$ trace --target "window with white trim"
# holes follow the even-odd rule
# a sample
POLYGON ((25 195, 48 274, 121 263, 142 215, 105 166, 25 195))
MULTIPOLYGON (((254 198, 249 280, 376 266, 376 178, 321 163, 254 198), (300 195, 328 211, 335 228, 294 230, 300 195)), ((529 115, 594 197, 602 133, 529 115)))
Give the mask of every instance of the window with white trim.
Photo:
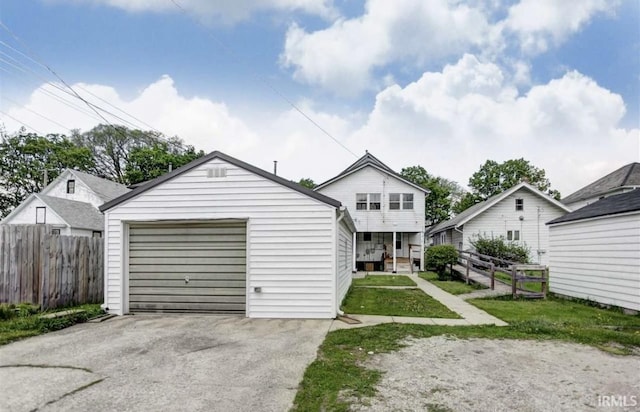
POLYGON ((46 207, 36 207, 36 224, 45 224, 46 222, 46 207))
POLYGON ((515 199, 515 210, 518 211, 523 211, 524 207, 524 199, 515 199))
POLYGON ((390 194, 389 195, 389 209, 392 210, 400 210, 400 194, 396 193, 392 193, 390 194))
POLYGON ((507 240, 512 241, 519 241, 520 239, 520 231, 518 230, 511 230, 507 231, 507 240))
POLYGON ((402 195, 403 200, 402 207, 403 210, 409 210, 413 209, 413 203, 414 195, 410 193, 408 194, 407 195, 406 193, 402 195))
POLYGON ((357 193, 356 196, 356 209, 359 210, 367 210, 367 194, 365 193, 357 193))
POLYGON ((356 210, 381 210, 381 193, 356 193, 356 210))
POLYGON ((369 210, 380 210, 381 208, 381 194, 379 193, 370 193, 369 196, 369 210))
POLYGON ((74 194, 75 192, 75 180, 71 179, 67 181, 67 193, 70 194, 74 194))

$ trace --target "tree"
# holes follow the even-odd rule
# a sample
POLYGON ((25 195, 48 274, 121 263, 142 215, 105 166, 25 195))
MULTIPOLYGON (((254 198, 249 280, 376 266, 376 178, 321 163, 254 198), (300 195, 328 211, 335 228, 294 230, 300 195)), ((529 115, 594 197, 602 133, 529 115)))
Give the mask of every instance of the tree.
POLYGON ((464 191, 456 182, 440 177, 431 175, 421 166, 410 166, 412 167, 403 168, 400 174, 406 179, 430 191, 425 200, 425 216, 427 225, 432 225, 451 218, 452 204, 463 195, 464 191))
POLYGON ((166 142, 159 142, 150 147, 137 147, 132 149, 128 156, 128 160, 125 167, 123 179, 129 184, 133 184, 142 182, 153 179, 167 173, 170 169, 175 169, 205 155, 202 150, 196 152, 193 146, 171 145, 166 142))
POLYGON ((544 169, 539 169, 523 158, 508 160, 502 163, 491 160, 487 160, 480 168, 477 172, 473 174, 469 180, 469 186, 471 189, 471 195, 463 197, 454 208, 459 213, 479 201, 483 201, 508 189, 523 181, 526 181, 539 190, 548 194, 556 199, 560 199, 560 193, 556 190, 550 189, 551 183, 547 177, 544 169))
POLYGON ((72 138, 75 143, 90 150, 95 161, 95 165, 92 171, 95 175, 121 183, 126 184, 125 171, 129 158, 130 153, 137 148, 150 147, 165 140, 160 133, 127 128, 123 126, 101 124, 82 134, 75 132, 72 138))
POLYGON ((28 133, 23 129, 14 136, 4 136, 0 145, 0 216, 5 217, 30 194, 42 190, 45 171, 49 180, 55 179, 64 169, 69 168, 86 171, 91 170, 94 166, 93 156, 89 150, 75 144, 65 136, 55 135, 40 136, 32 133, 28 133))
POLYGON ((443 244, 430 247, 425 253, 425 264, 427 267, 436 271, 439 280, 446 280, 447 276, 446 271, 446 266, 457 263, 459 253, 456 248, 452 245, 443 244))
POLYGON ((303 178, 299 180, 298 184, 304 187, 312 190, 317 186, 314 181, 310 178, 303 178))

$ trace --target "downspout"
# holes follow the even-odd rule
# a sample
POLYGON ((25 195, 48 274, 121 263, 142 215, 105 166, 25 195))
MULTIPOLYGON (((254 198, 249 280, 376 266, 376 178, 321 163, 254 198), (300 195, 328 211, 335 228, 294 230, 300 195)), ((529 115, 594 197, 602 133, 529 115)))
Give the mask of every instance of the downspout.
POLYGON ((345 215, 346 206, 340 206, 338 210, 339 211, 339 215, 336 221, 336 227, 335 250, 335 265, 336 271, 334 279, 335 308, 337 316, 344 316, 344 312, 340 310, 339 306, 339 302, 337 300, 337 293, 339 265, 339 259, 338 246, 340 223, 343 219, 345 215))

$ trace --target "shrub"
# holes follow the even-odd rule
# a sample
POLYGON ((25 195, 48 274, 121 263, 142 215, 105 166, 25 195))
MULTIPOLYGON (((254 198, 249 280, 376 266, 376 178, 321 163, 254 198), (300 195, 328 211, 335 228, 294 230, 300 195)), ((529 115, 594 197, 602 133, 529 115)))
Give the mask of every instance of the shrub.
POLYGON ((513 241, 507 241, 503 236, 493 237, 485 237, 481 235, 474 235, 474 239, 469 242, 476 248, 477 253, 520 263, 528 263, 530 250, 526 245, 522 245, 513 241))
POLYGON ((452 245, 437 245, 429 248, 425 253, 425 264, 431 269, 435 271, 438 275, 439 280, 446 280, 446 266, 450 264, 455 264, 458 259, 458 250, 452 245))

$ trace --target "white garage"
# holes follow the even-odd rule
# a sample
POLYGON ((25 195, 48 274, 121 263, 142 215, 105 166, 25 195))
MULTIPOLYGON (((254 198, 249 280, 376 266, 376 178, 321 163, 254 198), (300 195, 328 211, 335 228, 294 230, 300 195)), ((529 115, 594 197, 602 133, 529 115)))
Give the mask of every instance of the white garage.
POLYGON ((347 210, 337 201, 219 152, 214 152, 181 168, 147 183, 101 207, 105 215, 105 306, 110 313, 123 314, 138 312, 191 312, 235 314, 251 317, 284 318, 334 318, 351 282, 352 237, 355 228, 347 210))

